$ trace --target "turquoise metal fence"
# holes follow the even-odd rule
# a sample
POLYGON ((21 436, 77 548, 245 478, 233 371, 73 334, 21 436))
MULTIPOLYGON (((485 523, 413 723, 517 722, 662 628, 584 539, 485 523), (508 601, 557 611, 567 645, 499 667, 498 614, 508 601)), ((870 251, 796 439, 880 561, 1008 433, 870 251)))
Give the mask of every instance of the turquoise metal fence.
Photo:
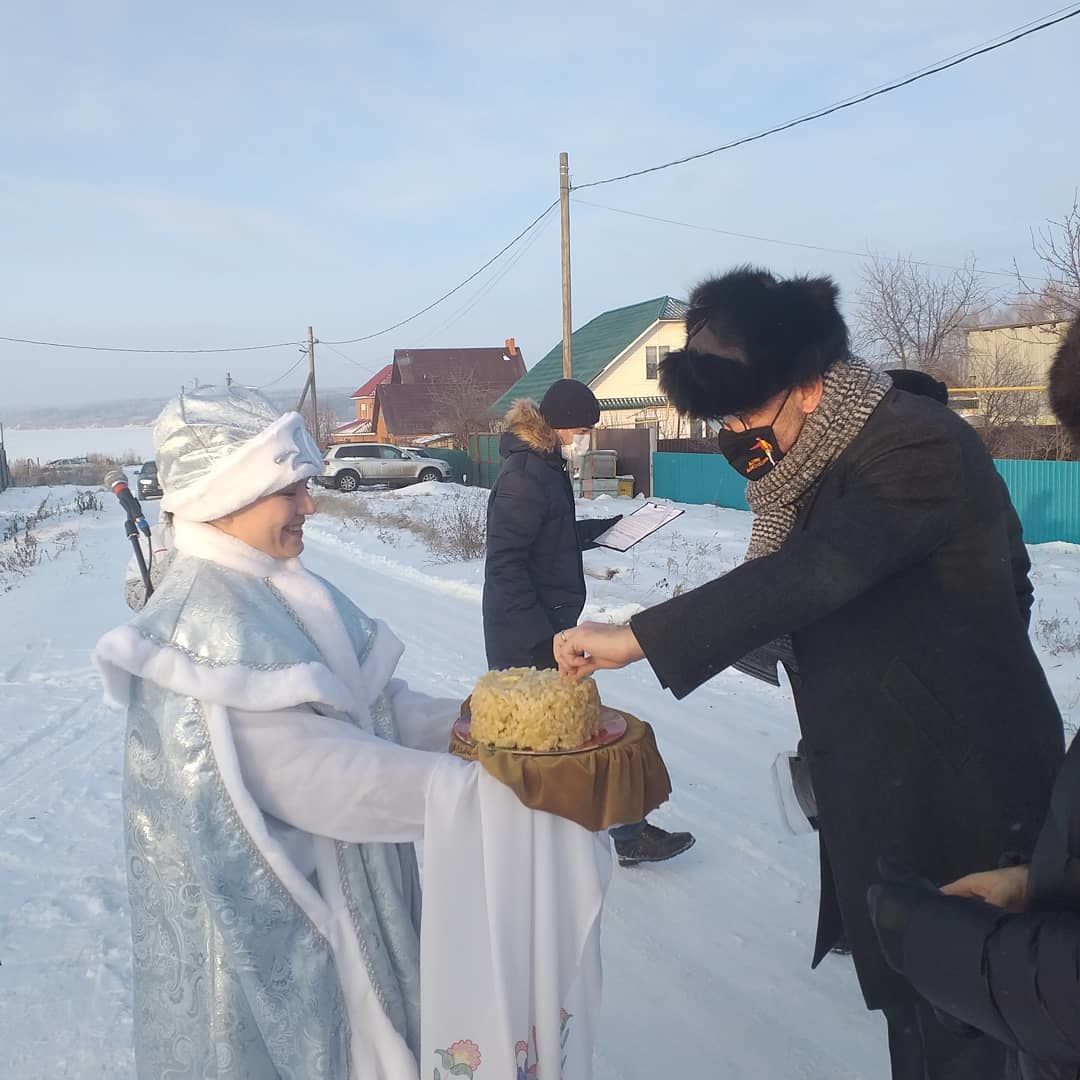
MULTIPOLYGON (((1022 523, 1026 542, 1035 544, 1056 541, 1080 543, 1080 462, 1000 459, 994 463, 1005 481, 1022 523)), ((719 454, 680 454, 658 453, 653 456, 654 495, 675 501, 698 504, 709 503, 746 511, 745 482, 719 454)))
POLYGON ((451 478, 455 483, 465 483, 465 477, 470 471, 468 454, 463 451, 448 449, 428 449, 424 452, 429 456, 444 461, 450 465, 452 469, 451 478))
POLYGON ((995 461, 996 467, 1005 480, 1022 523, 1026 543, 1041 543, 1053 541, 1080 543, 1080 462, 1001 459, 995 461))
POLYGON ((501 461, 498 450, 500 435, 495 432, 469 435, 469 459, 468 484, 491 488, 500 469, 501 461))
POLYGON ((749 510, 745 495, 746 481, 734 471, 721 454, 667 453, 654 453, 653 458, 653 495, 679 502, 699 504, 710 503, 735 509, 749 510))

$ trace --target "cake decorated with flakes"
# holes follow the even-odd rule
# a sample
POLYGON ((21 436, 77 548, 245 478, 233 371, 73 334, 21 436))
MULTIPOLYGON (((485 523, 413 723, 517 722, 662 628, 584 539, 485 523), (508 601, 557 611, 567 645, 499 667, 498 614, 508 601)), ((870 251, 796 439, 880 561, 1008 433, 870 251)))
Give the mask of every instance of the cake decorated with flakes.
POLYGON ((597 736, 601 729, 599 694, 594 680, 590 677, 577 682, 561 676, 554 670, 538 670, 534 668, 514 668, 486 673, 477 683, 470 700, 471 736, 475 742, 504 749, 547 751, 575 749, 597 736))

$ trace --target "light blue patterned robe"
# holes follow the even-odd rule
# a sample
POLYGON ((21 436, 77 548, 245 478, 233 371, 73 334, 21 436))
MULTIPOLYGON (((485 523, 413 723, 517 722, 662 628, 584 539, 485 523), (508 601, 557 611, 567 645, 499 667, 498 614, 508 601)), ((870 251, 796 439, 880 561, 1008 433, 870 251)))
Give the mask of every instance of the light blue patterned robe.
MULTIPOLYGON (((327 668, 311 637, 270 581, 180 553, 151 603, 128 625, 105 637, 97 653, 108 683, 127 690, 128 714, 124 800, 134 962, 134 1025, 139 1080, 341 1080, 380 1073, 350 1059, 355 1042, 332 944, 279 872, 281 852, 268 859, 273 843, 252 835, 236 805, 236 767, 223 761, 207 718, 208 706, 244 707, 251 688, 268 709, 304 705, 348 721, 349 695, 327 668), (201 689, 185 693, 194 679, 201 689)), ((368 977, 382 1011, 415 1058, 419 1041, 419 882, 413 845, 335 843, 340 888, 368 977)), ((376 625, 325 581, 361 664, 372 647, 376 625)), ((399 742, 386 694, 378 693, 369 711, 372 732, 399 742)), ((286 826, 264 818, 268 836, 286 826)))

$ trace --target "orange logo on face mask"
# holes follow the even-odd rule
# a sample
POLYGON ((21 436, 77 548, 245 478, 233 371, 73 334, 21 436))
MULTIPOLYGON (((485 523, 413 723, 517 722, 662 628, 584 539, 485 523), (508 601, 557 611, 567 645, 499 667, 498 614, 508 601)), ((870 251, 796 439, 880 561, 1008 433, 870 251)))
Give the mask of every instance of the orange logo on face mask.
MULTIPOLYGON (((776 463, 773 452, 774 448, 772 444, 763 438, 758 438, 755 444, 755 448, 760 450, 764 453, 766 461, 774 466, 776 463)), ((758 459, 761 465, 766 463, 758 459)))

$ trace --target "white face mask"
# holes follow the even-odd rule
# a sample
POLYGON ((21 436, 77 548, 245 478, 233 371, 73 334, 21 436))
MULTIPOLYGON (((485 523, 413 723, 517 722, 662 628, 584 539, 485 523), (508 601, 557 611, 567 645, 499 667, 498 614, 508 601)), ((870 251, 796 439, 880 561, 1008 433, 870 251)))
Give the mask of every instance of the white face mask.
POLYGON ((563 458, 567 461, 571 461, 575 459, 580 459, 591 447, 591 435, 587 433, 574 435, 570 444, 565 444, 561 445, 561 451, 563 458))

